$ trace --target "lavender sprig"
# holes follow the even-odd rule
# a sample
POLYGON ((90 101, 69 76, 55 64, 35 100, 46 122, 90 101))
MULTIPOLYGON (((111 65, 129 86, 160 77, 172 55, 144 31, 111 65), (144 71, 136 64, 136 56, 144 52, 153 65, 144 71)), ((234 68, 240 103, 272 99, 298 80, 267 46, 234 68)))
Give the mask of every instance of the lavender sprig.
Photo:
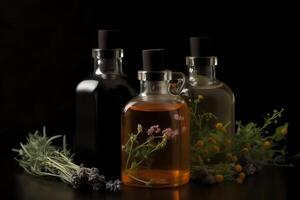
POLYGON ((29 134, 26 144, 20 143, 21 149, 13 149, 11 150, 18 153, 18 158, 15 158, 21 167, 23 167, 25 171, 32 175, 39 176, 49 176, 58 177, 65 182, 72 185, 74 189, 79 189, 85 186, 89 186, 95 191, 102 190, 100 189, 111 191, 117 191, 121 189, 121 181, 117 179, 118 180, 112 181, 113 180, 107 181, 105 180, 105 176, 99 174, 99 169, 92 167, 93 168, 88 168, 81 165, 79 166, 75 164, 73 160, 73 156, 70 151, 66 147, 66 139, 64 135, 63 140, 63 147, 57 147, 52 144, 53 140, 62 137, 61 135, 54 136, 50 138, 47 137, 45 128, 44 126, 42 135, 41 136, 37 130, 34 134, 29 134))
POLYGON ((106 183, 106 190, 115 191, 117 191, 121 189, 121 181, 118 179, 114 181, 111 180, 107 182, 106 183))

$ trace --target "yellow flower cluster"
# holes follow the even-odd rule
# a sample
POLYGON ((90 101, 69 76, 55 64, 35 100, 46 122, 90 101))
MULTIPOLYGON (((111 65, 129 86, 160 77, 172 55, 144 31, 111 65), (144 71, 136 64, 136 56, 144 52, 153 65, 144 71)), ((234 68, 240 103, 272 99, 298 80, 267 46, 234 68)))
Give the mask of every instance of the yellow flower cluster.
POLYGON ((202 95, 198 95, 196 99, 195 98, 194 103, 198 103, 204 100, 204 97, 202 95))
POLYGON ((217 124, 216 122, 215 128, 220 131, 226 133, 226 129, 224 125, 222 124, 224 123, 219 122, 217 124))

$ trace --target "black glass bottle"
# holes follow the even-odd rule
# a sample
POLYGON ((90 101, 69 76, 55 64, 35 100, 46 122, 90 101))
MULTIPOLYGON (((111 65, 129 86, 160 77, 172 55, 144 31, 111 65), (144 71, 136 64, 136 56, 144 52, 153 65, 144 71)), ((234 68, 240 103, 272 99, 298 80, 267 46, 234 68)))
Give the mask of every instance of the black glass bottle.
POLYGON ((120 48, 120 38, 119 31, 113 30, 99 30, 98 35, 99 45, 99 49, 93 49, 92 53, 94 60, 94 73, 88 78, 79 83, 76 89, 76 130, 74 143, 74 147, 77 161, 92 166, 98 167, 101 173, 110 178, 120 178, 120 163, 121 159, 120 150, 120 115, 125 104, 136 94, 127 77, 123 72, 122 67, 123 49, 120 48))

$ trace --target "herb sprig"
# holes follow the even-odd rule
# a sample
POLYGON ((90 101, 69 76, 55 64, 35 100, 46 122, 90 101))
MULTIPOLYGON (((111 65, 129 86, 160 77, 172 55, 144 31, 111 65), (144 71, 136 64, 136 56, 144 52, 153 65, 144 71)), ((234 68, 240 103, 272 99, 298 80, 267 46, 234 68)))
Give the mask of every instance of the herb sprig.
POLYGON ((272 114, 267 114, 261 126, 254 122, 250 122, 245 125, 239 121, 236 123, 237 129, 233 135, 229 134, 226 129, 228 125, 218 120, 217 116, 212 113, 203 113, 198 109, 204 97, 200 95, 197 99, 189 101, 191 113, 191 139, 191 177, 205 184, 220 183, 220 182, 234 180, 238 183, 242 183, 247 175, 253 174, 265 165, 286 166, 290 167, 294 165, 285 164, 286 156, 286 148, 283 144, 287 133, 288 123, 279 126, 273 130, 267 130, 272 125, 276 125, 278 120, 282 115, 283 109, 279 111, 274 110, 272 114))
POLYGON ((74 189, 77 189, 88 186, 93 188, 92 189, 96 191, 102 189, 113 191, 120 190, 121 186, 121 181, 117 180, 111 181, 106 181, 104 176, 99 174, 99 170, 96 168, 88 168, 81 165, 76 165, 73 160, 73 155, 70 150, 67 149, 66 136, 58 135, 48 138, 46 134, 46 130, 44 126, 42 135, 37 131, 33 134, 29 134, 26 144, 20 143, 20 149, 13 149, 11 150, 19 154, 15 159, 24 170, 28 173, 34 176, 47 176, 56 177, 60 178, 64 182, 72 185, 74 189), (60 147, 53 145, 53 140, 63 137, 63 145, 64 146, 60 147))
POLYGON ((158 125, 154 125, 149 128, 145 133, 143 133, 143 129, 142 125, 138 124, 136 133, 130 133, 129 138, 126 143, 127 144, 122 145, 122 150, 127 156, 125 167, 125 173, 130 177, 136 181, 147 186, 149 186, 156 181, 151 179, 149 180, 143 180, 135 176, 134 173, 137 170, 143 165, 147 165, 147 166, 151 165, 151 158, 154 153, 163 149, 167 144, 168 140, 175 139, 178 134, 178 130, 173 130, 169 128, 162 130, 158 125), (145 134, 149 135, 146 140, 142 141, 140 139, 141 134, 145 134))

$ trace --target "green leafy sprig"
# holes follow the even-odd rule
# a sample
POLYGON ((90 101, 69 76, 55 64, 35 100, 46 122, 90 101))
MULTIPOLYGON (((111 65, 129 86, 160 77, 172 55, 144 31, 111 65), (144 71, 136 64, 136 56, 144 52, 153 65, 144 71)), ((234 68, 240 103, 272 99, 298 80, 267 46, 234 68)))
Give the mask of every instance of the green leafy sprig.
POLYGON ((272 125, 276 125, 278 120, 282 115, 283 109, 279 111, 274 110, 272 114, 267 114, 261 127, 257 123, 251 122, 244 125, 239 121, 236 123, 237 127, 236 133, 232 135, 227 133, 226 129, 229 123, 224 125, 213 113, 201 113, 198 109, 203 98, 200 94, 195 100, 190 101, 191 119, 191 174, 192 178, 206 184, 219 183, 224 181, 235 180, 239 183, 242 183, 247 175, 253 174, 263 166, 267 165, 284 166, 293 166, 285 164, 286 156, 286 147, 282 146, 286 136, 288 127, 288 122, 278 127, 271 131, 267 129, 272 125))
POLYGON ((19 154, 15 159, 24 170, 28 173, 34 176, 46 176, 57 177, 66 183, 71 184, 75 190, 76 189, 86 186, 91 186, 95 190, 105 189, 115 191, 120 189, 121 183, 119 180, 111 181, 105 181, 105 177, 103 175, 99 175, 99 170, 96 168, 87 168, 82 165, 79 166, 75 164, 73 160, 73 156, 67 148, 66 137, 61 135, 57 135, 49 138, 47 137, 45 128, 44 126, 42 135, 41 136, 37 130, 34 134, 29 134, 26 144, 20 143, 20 149, 13 149, 11 150, 19 154), (60 147, 53 145, 53 140, 63 137, 63 145, 64 146, 60 147))

